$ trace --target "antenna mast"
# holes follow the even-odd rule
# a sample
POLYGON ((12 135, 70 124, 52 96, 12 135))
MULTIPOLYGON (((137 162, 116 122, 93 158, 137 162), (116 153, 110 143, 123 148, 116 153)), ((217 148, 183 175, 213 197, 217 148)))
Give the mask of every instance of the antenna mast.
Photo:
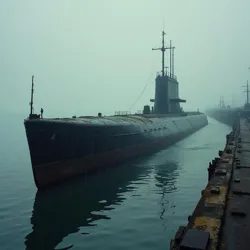
POLYGON ((164 70, 164 68, 166 68, 164 65, 165 50, 170 49, 170 77, 171 77, 172 72, 174 75, 174 51, 175 47, 172 47, 171 44, 171 39, 170 42, 170 47, 165 47, 164 35, 166 34, 163 30, 162 33, 162 47, 160 48, 152 48, 152 50, 161 50, 162 52, 162 76, 164 76, 165 75, 164 70), (173 51, 173 55, 171 55, 172 54, 171 52, 173 51), (172 65, 173 63, 173 67, 172 65))
POLYGON ((30 110, 30 116, 32 116, 33 112, 33 101, 34 87, 34 77, 32 74, 32 82, 31 95, 30 110))
POLYGON ((172 74, 174 77, 174 51, 175 47, 172 47, 172 51, 171 49, 172 53, 172 74))
POLYGON ((164 64, 164 60, 165 52, 167 48, 168 47, 165 47, 164 35, 166 34, 163 30, 162 32, 162 47, 160 48, 152 48, 152 50, 161 50, 162 52, 162 76, 164 76, 164 68, 165 68, 164 64))

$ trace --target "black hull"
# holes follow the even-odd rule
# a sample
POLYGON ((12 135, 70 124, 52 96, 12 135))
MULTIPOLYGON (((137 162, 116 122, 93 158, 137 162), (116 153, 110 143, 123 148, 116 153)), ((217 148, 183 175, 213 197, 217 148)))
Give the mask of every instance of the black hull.
POLYGON ((160 149, 168 146, 180 140, 201 128, 207 125, 207 117, 203 113, 194 115, 177 117, 159 117, 151 118, 135 116, 97 118, 91 119, 43 119, 25 120, 25 126, 30 152, 33 172, 36 185, 39 189, 62 181, 71 177, 83 174, 88 174, 108 166, 111 166, 137 156, 151 153, 160 149))

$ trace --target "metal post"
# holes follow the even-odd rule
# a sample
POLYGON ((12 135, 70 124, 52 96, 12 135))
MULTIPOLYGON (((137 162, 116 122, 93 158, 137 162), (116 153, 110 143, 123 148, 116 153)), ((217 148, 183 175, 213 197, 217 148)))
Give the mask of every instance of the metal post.
POLYGON ((30 110, 30 115, 34 114, 33 113, 33 101, 34 87, 34 77, 32 74, 32 82, 31 95, 30 110))
POLYGON ((173 52, 172 57, 172 73, 174 76, 174 51, 175 47, 172 48, 172 54, 173 52))

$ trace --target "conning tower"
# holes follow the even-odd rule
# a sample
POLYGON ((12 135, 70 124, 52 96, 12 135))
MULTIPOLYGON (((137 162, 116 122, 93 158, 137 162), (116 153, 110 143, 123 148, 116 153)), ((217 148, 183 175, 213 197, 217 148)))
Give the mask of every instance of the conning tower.
POLYGON ((166 32, 162 31, 162 47, 158 48, 154 48, 151 50, 160 50, 162 53, 162 68, 161 73, 157 73, 155 81, 155 98, 150 100, 154 103, 154 114, 158 114, 179 113, 182 112, 180 106, 180 102, 187 102, 179 98, 179 84, 175 75, 174 74, 174 51, 175 47, 172 46, 170 40, 170 47, 165 47, 165 43, 164 38, 166 32), (165 52, 168 48, 170 51, 170 72, 165 71, 165 52))

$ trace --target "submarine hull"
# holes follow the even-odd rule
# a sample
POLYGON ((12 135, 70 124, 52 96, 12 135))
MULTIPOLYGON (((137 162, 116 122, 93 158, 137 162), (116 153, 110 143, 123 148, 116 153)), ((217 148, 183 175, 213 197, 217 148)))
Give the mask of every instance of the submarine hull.
POLYGON ((149 116, 145 115, 102 117, 103 118, 91 117, 86 117, 67 119, 28 119, 24 121, 29 147, 34 178, 37 188, 40 189, 61 182, 74 176, 89 174, 119 163, 134 157, 151 153, 167 147, 193 133, 208 124, 206 115, 201 113, 195 113, 178 116, 149 116))

